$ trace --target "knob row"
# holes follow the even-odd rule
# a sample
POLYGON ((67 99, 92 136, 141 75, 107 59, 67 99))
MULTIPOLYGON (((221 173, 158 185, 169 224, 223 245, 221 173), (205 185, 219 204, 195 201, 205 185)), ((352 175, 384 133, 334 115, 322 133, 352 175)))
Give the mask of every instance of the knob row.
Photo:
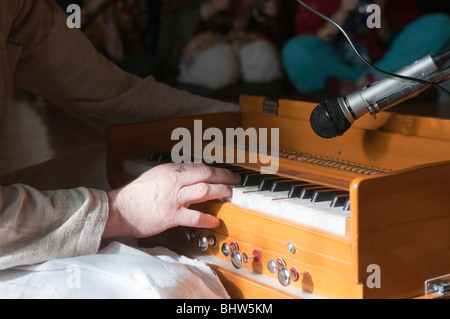
MULTIPOLYGON (((299 272, 295 266, 289 268, 286 263, 282 258, 278 258, 275 260, 272 259, 268 261, 267 266, 268 271, 273 274, 277 273, 278 280, 282 286, 289 286, 291 282, 295 282, 299 280, 300 276, 309 274, 308 270, 299 272)), ((237 269, 241 269, 245 263, 249 263, 250 259, 252 259, 254 263, 259 264, 262 262, 262 254, 258 249, 254 249, 250 256, 246 253, 241 253, 239 250, 239 245, 233 241, 229 243, 231 244, 223 243, 220 249, 224 257, 231 257, 231 264, 237 269)), ((195 234, 198 248, 202 251, 206 251, 210 247, 217 247, 218 243, 218 238, 214 235, 195 234)), ((288 249, 291 253, 295 253, 295 247, 292 243, 288 243, 288 249)), ((189 237, 191 238, 195 236, 193 233, 189 237)))

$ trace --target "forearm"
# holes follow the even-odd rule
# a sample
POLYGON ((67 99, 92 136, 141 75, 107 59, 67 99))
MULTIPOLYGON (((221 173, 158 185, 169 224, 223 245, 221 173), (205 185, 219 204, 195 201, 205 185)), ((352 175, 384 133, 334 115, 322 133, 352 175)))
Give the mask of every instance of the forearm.
POLYGON ((0 187, 0 241, 0 270, 16 266, 34 264, 57 258, 63 258, 97 253, 101 238, 108 215, 108 206, 106 193, 102 191, 91 190, 83 188, 68 190, 41 192, 24 185, 17 184, 9 187, 0 187))
POLYGON ((107 96, 93 100, 90 100, 81 98, 69 99, 63 97, 59 98, 50 98, 49 100, 73 115, 99 129, 105 129, 108 125, 149 121, 167 118, 185 116, 222 112, 235 112, 239 111, 239 105, 232 103, 227 103, 217 100, 200 97, 181 90, 174 89, 165 84, 157 82, 150 77, 144 80, 139 79, 138 81, 125 90, 119 90, 119 95, 111 97, 107 96))

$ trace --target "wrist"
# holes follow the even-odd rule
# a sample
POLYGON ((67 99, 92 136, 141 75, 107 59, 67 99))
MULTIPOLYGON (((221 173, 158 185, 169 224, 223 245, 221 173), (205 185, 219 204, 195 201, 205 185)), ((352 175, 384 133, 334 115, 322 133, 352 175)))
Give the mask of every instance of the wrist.
POLYGON ((108 201, 108 216, 104 231, 102 237, 103 239, 107 238, 123 236, 127 236, 126 225, 123 221, 120 208, 119 201, 118 191, 112 191, 107 193, 108 201))

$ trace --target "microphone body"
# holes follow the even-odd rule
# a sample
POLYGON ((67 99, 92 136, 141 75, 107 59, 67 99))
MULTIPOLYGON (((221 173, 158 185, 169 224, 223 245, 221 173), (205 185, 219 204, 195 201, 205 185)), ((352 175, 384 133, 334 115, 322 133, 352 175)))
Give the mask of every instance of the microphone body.
MULTIPOLYGON (((369 112, 375 117, 375 114, 385 110, 419 94, 431 85, 401 79, 398 78, 387 77, 366 87, 361 90, 337 99, 348 120, 352 123, 357 119, 369 112)), ((400 70, 396 74, 413 78, 428 80, 431 75, 439 71, 432 57, 427 56, 400 70)), ((430 79, 434 83, 436 79, 430 79)))
MULTIPOLYGON (((391 77, 386 77, 360 90, 343 97, 324 101, 313 110, 310 121, 312 127, 316 134, 324 138, 333 138, 342 134, 349 129, 353 122, 368 113, 375 117, 377 113, 385 110, 419 94, 430 86, 430 84, 391 77)), ((396 74, 403 76, 425 80, 432 83, 438 83, 450 78, 450 70, 447 52, 445 63, 431 55, 429 55, 398 71, 396 74)))

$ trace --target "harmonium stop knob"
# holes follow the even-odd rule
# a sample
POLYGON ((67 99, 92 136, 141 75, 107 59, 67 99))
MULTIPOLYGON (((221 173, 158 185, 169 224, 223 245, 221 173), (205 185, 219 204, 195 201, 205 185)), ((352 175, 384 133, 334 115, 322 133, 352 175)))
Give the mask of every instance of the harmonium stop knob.
POLYGON ((207 236, 203 234, 199 234, 197 238, 197 244, 198 248, 202 251, 206 251, 209 247, 216 247, 218 242, 217 238, 215 235, 211 235, 207 236))
POLYGON ((304 275, 308 273, 308 271, 299 272, 296 267, 288 268, 284 260, 278 257, 277 260, 269 260, 267 267, 268 267, 269 272, 273 273, 277 273, 278 279, 281 285, 286 287, 290 285, 292 281, 298 281, 301 275, 304 275))
POLYGON ((296 281, 298 280, 300 275, 296 268, 295 267, 291 267, 291 269, 289 269, 282 267, 278 272, 278 279, 282 286, 289 286, 291 282, 292 281, 296 281))
POLYGON ((235 250, 231 255, 231 261, 233 265, 236 269, 241 269, 244 263, 248 263, 251 258, 256 263, 260 263, 262 260, 262 255, 260 251, 256 249, 255 249, 250 257, 248 254, 244 253, 241 254, 239 251, 235 250))
POLYGON ((291 267, 290 269, 286 268, 281 268, 278 272, 278 279, 282 286, 289 286, 292 280, 295 282, 299 280, 300 276, 305 275, 306 275, 310 272, 306 271, 299 272, 296 267, 291 267))
POLYGON ((222 244, 221 249, 222 254, 226 257, 229 257, 231 253, 237 250, 239 250, 239 247, 237 243, 233 241, 229 244, 225 243, 222 244))

